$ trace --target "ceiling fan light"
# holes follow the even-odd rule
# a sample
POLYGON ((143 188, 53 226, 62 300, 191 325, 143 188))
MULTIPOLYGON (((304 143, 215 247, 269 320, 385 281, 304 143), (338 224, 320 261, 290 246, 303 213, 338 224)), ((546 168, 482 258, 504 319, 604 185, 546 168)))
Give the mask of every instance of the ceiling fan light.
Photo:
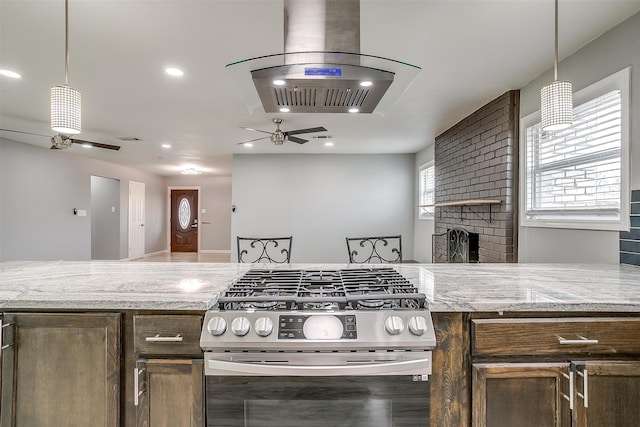
POLYGON ((53 86, 51 89, 51 128, 55 131, 64 134, 77 134, 81 132, 81 94, 69 86, 66 85, 62 86, 53 86))
POLYGON ((572 83, 565 81, 555 81, 549 85, 542 88, 541 93, 541 126, 544 131, 556 131, 572 127, 573 117, 572 83))

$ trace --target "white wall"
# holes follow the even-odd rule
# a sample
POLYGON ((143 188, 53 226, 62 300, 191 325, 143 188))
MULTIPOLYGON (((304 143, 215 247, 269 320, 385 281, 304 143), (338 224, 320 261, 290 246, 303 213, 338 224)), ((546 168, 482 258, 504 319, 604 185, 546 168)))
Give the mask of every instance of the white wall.
POLYGON ((0 261, 19 260, 89 260, 91 256, 91 175, 120 179, 120 258, 127 258, 127 244, 128 180, 144 182, 146 186, 146 200, 145 245, 148 253, 166 249, 165 210, 166 185, 163 177, 58 150, 51 150, 0 138, 0 150, 2 154, 0 161, 0 244, 2 251, 0 261), (73 216, 73 208, 88 210, 86 217, 73 216))
POLYGON ((415 195, 415 154, 377 155, 256 155, 242 155, 233 155, 232 202, 237 208, 232 215, 232 261, 237 258, 235 238, 239 235, 253 237, 267 236, 276 237, 293 235, 291 262, 343 263, 349 261, 344 237, 372 235, 402 235, 403 259, 413 259, 415 195))
MULTIPOLYGON (((434 223, 433 219, 419 219, 419 213, 417 207, 414 210, 414 226, 415 230, 414 237, 414 260, 424 263, 432 263, 432 236, 434 232, 434 223)), ((420 167, 425 164, 434 160, 434 144, 430 144, 429 146, 416 154, 415 163, 415 167, 414 174, 417 179, 420 167)), ((415 206, 419 205, 419 183, 416 178, 414 193, 415 197, 415 206)))
MULTIPOLYGON (((630 116, 631 148, 631 189, 640 189, 640 129, 640 47, 640 12, 617 26, 561 62, 558 69, 560 79, 572 81, 574 91, 578 91, 626 67, 631 66, 631 112, 630 116)), ((547 229, 521 226, 519 230, 519 262, 590 262, 619 263, 618 232, 559 229, 547 229)), ((521 118, 526 116, 540 109, 540 89, 554 80, 551 70, 521 89, 521 118)))
MULTIPOLYGON (((200 208, 206 212, 199 212, 199 226, 200 250, 204 252, 209 251, 229 251, 231 247, 230 235, 231 231, 231 176, 219 177, 187 176, 167 177, 167 186, 200 187, 200 208)), ((167 227, 170 222, 167 218, 167 227)))

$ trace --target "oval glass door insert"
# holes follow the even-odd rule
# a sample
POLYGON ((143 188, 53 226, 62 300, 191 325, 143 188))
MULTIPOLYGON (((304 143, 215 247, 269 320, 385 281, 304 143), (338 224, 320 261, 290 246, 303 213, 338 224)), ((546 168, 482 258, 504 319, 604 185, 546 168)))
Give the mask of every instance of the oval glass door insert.
POLYGON ((180 227, 185 231, 189 225, 191 217, 191 207, 189 202, 187 198, 183 197, 179 202, 178 211, 178 216, 180 227))

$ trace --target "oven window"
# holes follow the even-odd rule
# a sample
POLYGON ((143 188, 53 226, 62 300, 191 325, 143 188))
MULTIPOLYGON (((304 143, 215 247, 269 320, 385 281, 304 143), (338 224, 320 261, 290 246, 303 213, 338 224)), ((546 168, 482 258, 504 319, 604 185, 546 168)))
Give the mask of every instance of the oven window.
POLYGON ((308 427, 347 426, 392 426, 392 401, 388 399, 381 399, 370 398, 366 399, 334 399, 310 400, 294 399, 285 401, 275 400, 245 400, 245 427, 253 427, 277 426, 282 427, 298 427, 302 425, 308 427), (303 425, 300 420, 304 420, 303 425))
POLYGON ((224 377, 206 376, 206 387, 207 427, 214 427, 378 427, 429 426, 429 382, 415 381, 409 376, 361 377, 224 377))

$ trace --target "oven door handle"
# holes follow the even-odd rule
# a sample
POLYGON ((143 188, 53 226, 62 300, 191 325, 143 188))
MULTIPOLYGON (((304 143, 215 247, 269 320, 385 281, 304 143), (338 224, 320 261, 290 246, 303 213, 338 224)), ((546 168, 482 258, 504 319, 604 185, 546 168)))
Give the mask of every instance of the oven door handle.
POLYGON ((329 365, 310 366, 306 365, 293 365, 247 362, 236 362, 212 359, 207 360, 205 375, 232 376, 352 376, 375 376, 408 375, 431 375, 431 358, 422 358, 420 359, 365 364, 329 365))

